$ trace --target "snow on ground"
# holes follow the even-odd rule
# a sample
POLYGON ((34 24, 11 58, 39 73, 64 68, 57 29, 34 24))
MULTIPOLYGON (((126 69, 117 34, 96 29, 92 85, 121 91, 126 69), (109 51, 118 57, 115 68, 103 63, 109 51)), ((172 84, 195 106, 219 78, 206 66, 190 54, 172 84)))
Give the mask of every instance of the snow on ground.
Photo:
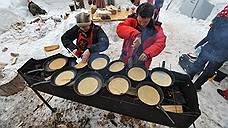
MULTIPOLYGON (((47 0, 49 1, 36 0, 36 2, 48 11, 48 15, 40 17, 42 21, 30 23, 39 17, 33 17, 25 10, 24 3, 18 0, 15 2, 10 2, 1 4, 0 8, 9 8, 23 11, 17 11, 18 15, 22 16, 25 20, 15 23, 6 31, 0 35, 0 62, 6 63, 8 65, 0 72, 4 77, 0 82, 1 85, 10 81, 16 76, 16 70, 22 66, 28 59, 32 58, 39 59, 47 57, 43 51, 43 47, 50 44, 60 44, 61 48, 60 52, 66 55, 67 53, 63 47, 60 40, 61 35, 68 29, 74 25, 75 22, 74 15, 79 12, 71 12, 69 18, 66 20, 61 19, 61 15, 63 15, 70 10, 68 6, 72 1, 67 1, 63 3, 61 0, 47 0), (16 65, 11 65, 11 58, 10 53, 20 53, 16 65), (2 50, 7 46, 8 50, 4 52, 2 50), (60 18, 62 22, 57 22, 60 18)), ((58 108, 58 112, 54 114, 46 107, 32 91, 30 88, 25 88, 25 90, 9 97, 0 97, 0 127, 4 128, 25 127, 53 127, 57 124, 63 123, 70 127, 115 127, 109 120, 110 112, 91 107, 46 94, 42 93, 45 99, 52 99, 48 102, 53 106, 58 108), (37 105, 42 105, 37 109, 36 111, 37 105)), ((166 67, 179 72, 184 73, 178 64, 178 59, 181 54, 193 51, 194 45, 202 39, 206 34, 209 28, 210 20, 198 20, 187 17, 178 13, 178 9, 181 5, 181 1, 174 0, 167 12, 165 9, 169 1, 166 1, 160 15, 160 19, 164 30, 167 36, 167 45, 164 51, 158 56, 153 59, 151 67, 157 67, 164 59, 166 62, 166 67)), ((198 93, 199 102, 202 113, 200 117, 196 121, 196 126, 200 128, 228 128, 228 114, 227 112, 228 102, 218 95, 216 91, 217 88, 227 88, 228 84, 228 80, 226 79, 220 85, 217 83, 207 82, 203 87, 202 91, 198 93)), ((110 47, 105 53, 109 55, 112 60, 118 59, 122 44, 122 40, 118 38, 115 32, 115 27, 119 22, 113 22, 111 23, 102 23, 100 24, 110 39, 110 47)), ((150 123, 115 114, 115 121, 118 125, 118 127, 150 127, 150 123)), ((213 3, 216 3, 216 8, 209 17, 212 19, 219 10, 219 8, 224 6, 225 0, 213 0, 213 3)), ((115 2, 123 7, 131 5, 128 1, 123 4, 118 0, 115 2)), ((5 23, 9 21, 4 21, 5 23)))

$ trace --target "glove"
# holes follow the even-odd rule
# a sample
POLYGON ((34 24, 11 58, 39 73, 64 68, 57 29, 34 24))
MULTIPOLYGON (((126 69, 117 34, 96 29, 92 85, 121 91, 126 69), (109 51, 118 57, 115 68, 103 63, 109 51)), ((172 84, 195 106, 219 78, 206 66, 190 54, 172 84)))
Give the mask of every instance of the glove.
POLYGON ((138 59, 138 60, 143 61, 147 61, 148 57, 145 53, 142 53, 138 59))

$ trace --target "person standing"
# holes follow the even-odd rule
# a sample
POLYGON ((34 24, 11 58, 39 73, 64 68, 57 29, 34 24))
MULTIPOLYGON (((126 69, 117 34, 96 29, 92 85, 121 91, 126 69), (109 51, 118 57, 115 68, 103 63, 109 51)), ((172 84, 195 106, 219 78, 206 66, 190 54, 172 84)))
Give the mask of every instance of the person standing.
POLYGON ((155 22, 153 18, 154 6, 148 3, 142 3, 137 9, 135 14, 133 14, 128 18, 124 21, 118 24, 116 28, 117 35, 124 40, 122 51, 120 58, 122 60, 130 66, 137 64, 139 64, 143 65, 147 68, 149 68, 150 64, 151 64, 152 58, 160 54, 161 52, 165 47, 166 37, 161 26, 155 22))
POLYGON ((199 70, 202 70, 202 72, 199 77, 198 77, 194 83, 195 86, 197 90, 201 90, 201 86, 210 78, 214 75, 217 70, 222 66, 224 62, 228 60, 228 34, 228 5, 213 19, 211 27, 208 32, 207 36, 195 47, 202 46, 201 51, 195 62, 192 64, 190 70, 186 73, 188 73, 191 79, 192 79, 199 70))
POLYGON ((111 5, 115 6, 115 0, 107 0, 107 5, 111 5))

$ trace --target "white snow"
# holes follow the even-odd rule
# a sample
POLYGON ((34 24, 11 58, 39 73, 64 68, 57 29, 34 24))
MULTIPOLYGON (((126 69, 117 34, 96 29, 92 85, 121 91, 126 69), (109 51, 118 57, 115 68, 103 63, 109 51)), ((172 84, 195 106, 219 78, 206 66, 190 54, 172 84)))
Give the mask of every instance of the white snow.
MULTIPOLYGON (((67 51, 63 47, 60 39, 63 33, 75 24, 75 19, 74 17, 78 12, 86 10, 81 10, 74 12, 70 12, 68 5, 73 2, 70 0, 33 0, 44 9, 49 13, 46 15, 33 17, 28 11, 26 0, 7 0, 9 1, 0 0, 0 34, 0 62, 8 64, 0 73, 4 78, 0 80, 0 85, 7 83, 13 79, 17 74, 16 70, 19 69, 29 58, 39 59, 47 57, 43 50, 44 46, 52 44, 59 44, 61 47, 60 53, 67 55, 67 51), (11 58, 10 53, 19 53, 19 57, 15 65, 11 65, 11 58), (66 12, 70 13, 69 19, 64 20, 60 16, 64 16, 66 12), (43 21, 32 23, 30 23, 40 17, 43 21), (8 47, 8 50, 4 52, 1 50, 8 47), (62 22, 56 22, 59 18, 62 22)), ((59 108, 58 112, 61 115, 52 114, 48 108, 44 105, 34 112, 33 112, 37 105, 42 104, 41 100, 34 94, 30 88, 25 88, 25 90, 14 95, 6 97, 0 97, 0 127, 8 128, 15 127, 27 127, 31 126, 36 127, 50 127, 49 125, 53 126, 53 121, 78 122, 85 117, 90 118, 90 122, 88 127, 114 127, 108 120, 103 117, 109 113, 109 112, 70 101, 60 98, 54 96, 50 101, 51 106, 59 108), (105 122, 98 122, 102 120, 105 122)), ((179 72, 184 73, 184 72, 178 64, 178 59, 181 54, 193 51, 193 47, 207 34, 211 21, 220 10, 227 4, 227 0, 210 0, 211 3, 215 5, 215 7, 210 16, 205 20, 201 20, 193 19, 183 15, 179 14, 179 8, 181 5, 182 0, 173 0, 173 1, 168 10, 164 10, 170 1, 166 0, 161 11, 160 20, 163 23, 162 26, 167 37, 166 49, 158 56, 153 59, 151 66, 151 68, 158 66, 164 59, 166 62, 166 67, 179 72)), ((228 88, 228 81, 226 78, 220 85, 217 83, 209 81, 204 85, 202 91, 198 93, 199 102, 202 113, 200 117, 196 121, 196 127, 201 128, 228 128, 228 115, 227 111, 228 106, 228 102, 219 95, 216 91, 217 88, 228 88)), ((112 60, 118 59, 121 50, 122 40, 116 35, 115 26, 119 23, 117 22, 106 23, 100 23, 100 24, 110 39, 110 47, 105 53, 109 55, 112 60)), ((136 127, 142 126, 145 127, 150 127, 149 122, 139 121, 129 121, 129 123, 136 127)), ((130 1, 115 0, 117 5, 123 7, 131 6, 130 1)), ((118 127, 131 127, 120 122, 121 115, 115 114, 118 127)), ((42 93, 46 100, 47 99, 52 96, 42 93)))

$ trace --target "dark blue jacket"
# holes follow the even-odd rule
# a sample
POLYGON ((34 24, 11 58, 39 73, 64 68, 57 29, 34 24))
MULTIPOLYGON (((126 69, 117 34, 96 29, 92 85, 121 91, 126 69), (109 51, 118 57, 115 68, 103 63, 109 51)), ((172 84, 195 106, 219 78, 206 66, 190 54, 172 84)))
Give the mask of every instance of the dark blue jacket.
POLYGON ((217 17, 213 20, 213 24, 208 33, 206 37, 198 44, 196 45, 201 45, 205 43, 205 44, 202 48, 202 52, 205 52, 206 57, 211 61, 222 62, 227 61, 228 59, 228 19, 223 17, 217 17))
POLYGON ((155 7, 159 9, 162 8, 164 1, 165 0, 155 0, 155 7))
MULTIPOLYGON (((85 33, 88 37, 89 36, 91 31, 93 34, 92 42, 92 46, 89 49, 91 53, 100 52, 104 51, 108 48, 109 44, 109 40, 106 34, 101 27, 92 23, 93 26, 93 30, 89 30, 89 32, 85 33)), ((77 49, 77 45, 72 42, 79 37, 80 29, 76 24, 74 27, 73 27, 69 30, 65 32, 61 38, 61 40, 65 48, 70 48, 73 52, 73 50, 77 49)))

